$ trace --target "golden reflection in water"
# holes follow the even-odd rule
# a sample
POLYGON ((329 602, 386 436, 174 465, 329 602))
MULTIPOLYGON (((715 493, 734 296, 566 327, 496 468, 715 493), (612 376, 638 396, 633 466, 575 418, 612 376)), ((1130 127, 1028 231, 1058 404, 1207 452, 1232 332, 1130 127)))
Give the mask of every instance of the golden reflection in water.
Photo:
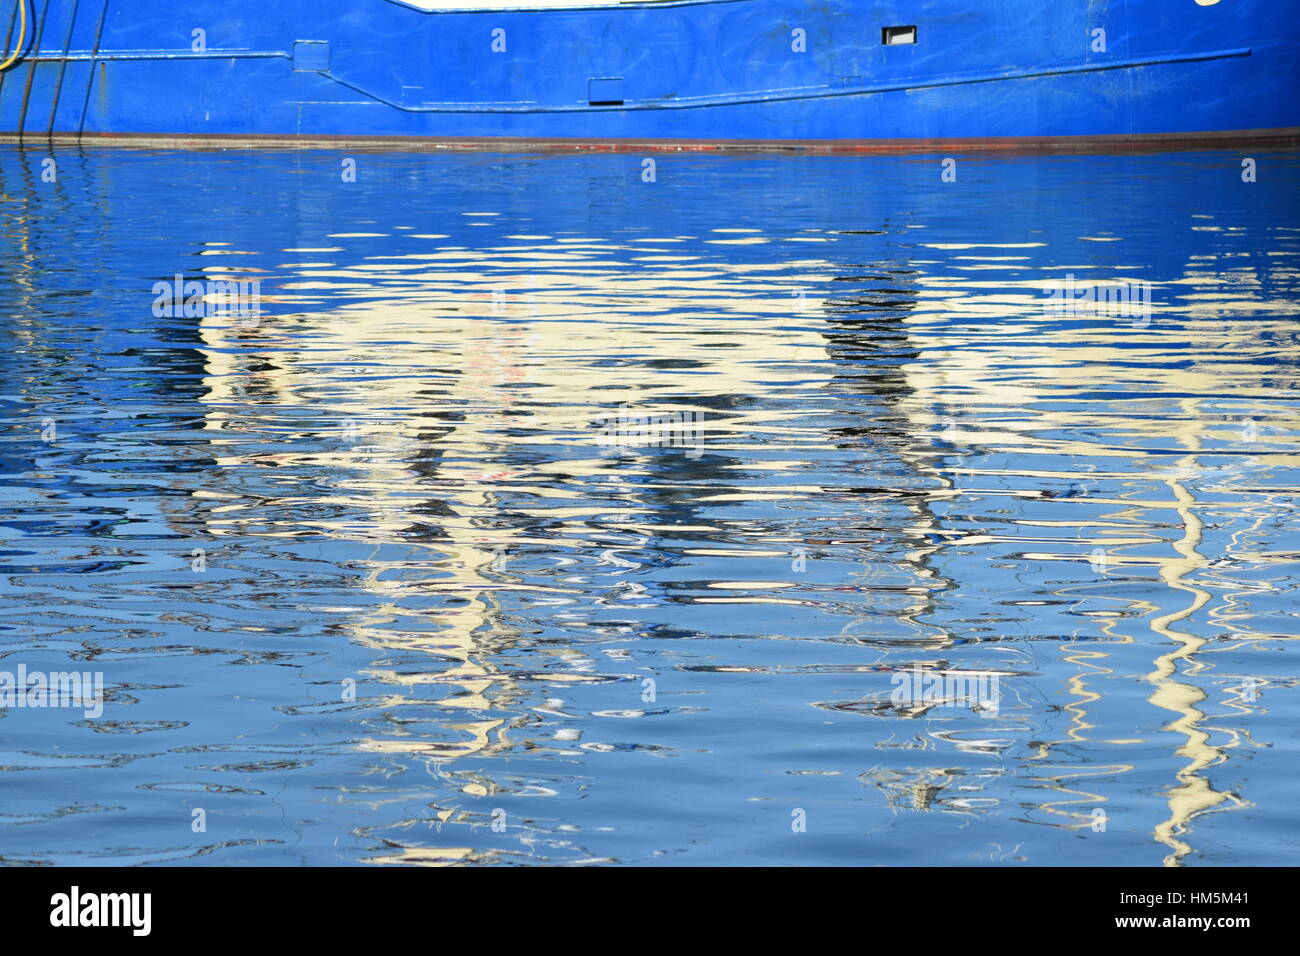
MULTIPOLYGON (((9 307, 11 324, 6 327, 24 346, 41 342, 46 333, 37 317, 41 311, 33 307, 39 291, 44 261, 39 251, 33 247, 32 226, 36 217, 28 206, 38 191, 35 185, 42 174, 33 164, 35 157, 20 152, 22 173, 21 182, 14 184, 14 192, 10 192, 10 185, 0 172, 0 209, 5 215, 5 238, 12 242, 14 248, 6 250, 6 258, 11 264, 8 270, 8 281, 19 291, 9 307)), ((60 190, 56 195, 65 203, 71 203, 60 190)))
MULTIPOLYGON (((1097 424, 1115 424, 1075 395, 1130 378, 1137 391, 1148 385, 1140 358, 1160 359, 1167 351, 1160 326, 1081 333, 1077 327, 1055 330, 1042 322, 1041 297, 1006 292, 1006 281, 991 283, 999 292, 981 294, 979 281, 919 276, 920 300, 936 302, 934 309, 920 308, 906 318, 909 338, 925 360, 908 364, 910 418, 923 422, 939 417, 935 409, 970 407, 1001 421, 960 425, 957 443, 1016 453, 1021 462, 1036 454, 1074 460, 1146 457, 1146 447, 1161 447, 1171 434, 1186 448, 1197 449, 1203 435, 1224 427, 1222 404, 1197 397, 1176 402, 1180 414, 1167 419, 1165 401, 1138 403, 1121 419, 1129 440, 1111 440, 1097 424), (998 315, 996 327, 951 327, 954 321, 998 315), (978 337, 979 348, 957 347, 970 345, 962 333, 978 337)), ((1106 536, 1084 534, 1098 522, 1051 521, 1065 532, 1060 540, 1103 549, 1110 564, 1154 563, 1167 589, 1191 596, 1185 607, 1163 614, 1156 603, 1135 599, 1152 632, 1176 646, 1155 660, 1150 703, 1178 716, 1163 728, 1184 736, 1175 754, 1189 760, 1167 792, 1170 817, 1154 827, 1153 838, 1172 849, 1164 863, 1175 867, 1193 849, 1185 839, 1194 818, 1222 804, 1245 805, 1235 794, 1216 791, 1203 773, 1226 758, 1202 727, 1204 691, 1177 678, 1179 660, 1194 674, 1204 667, 1195 656, 1208 642, 1174 627, 1211 603, 1212 594, 1186 578, 1209 562, 1197 551, 1203 530, 1197 507, 1226 507, 1225 501, 1198 501, 1169 468, 1091 476, 1096 479, 1127 479, 1165 484, 1173 499, 1136 502, 1090 494, 1085 500, 1120 507, 1106 520, 1106 536), (1136 559, 1113 550, 1163 539, 1158 522, 1173 509, 1183 530, 1170 555, 1136 559)), ((1223 324, 1225 312, 1275 311, 1287 304, 1264 300, 1250 270, 1227 269, 1219 275, 1191 263, 1185 278, 1164 284, 1167 295, 1180 284, 1222 285, 1223 293, 1188 297, 1180 307, 1164 306, 1166 312, 1180 312, 1200 344, 1195 365, 1162 369, 1163 385, 1175 394, 1219 395, 1256 388, 1259 367, 1240 358, 1260 347, 1262 325, 1245 318, 1223 324)), ((1104 705, 1103 694, 1088 688, 1089 679, 1114 674, 1105 645, 1086 650, 1081 642, 1061 645, 1063 658, 1079 668, 1068 682, 1070 726, 1065 739, 1036 744, 1031 760, 1047 762, 1054 747, 1089 740, 1088 708, 1104 705)), ((1041 801, 1040 810, 1069 818, 1080 830, 1093 824, 1087 807, 1104 805, 1106 796, 1065 782, 1132 771, 1133 765, 1089 762, 1068 770, 1047 773, 1038 778, 1066 799, 1041 801)), ((1297 465, 1296 436, 1289 431, 1269 437, 1283 448, 1270 450, 1268 461, 1291 469, 1297 465)), ((936 475, 959 475, 972 487, 983 477, 1004 477, 1009 471, 945 465, 936 475)), ((1081 477, 1079 470, 1025 469, 1017 474, 1069 482, 1081 477)), ((1119 632, 1119 620, 1096 619, 1104 634, 1131 646, 1137 639, 1119 632)), ((1078 561, 1078 551, 1030 552, 1025 557, 1046 561, 1078 561)), ((947 537, 947 543, 973 543, 994 538, 970 533, 947 537)), ((1197 474, 1199 461, 1193 455, 1178 462, 1177 471, 1197 474)), ((1047 283, 1032 279, 1025 288, 1040 291, 1047 283)), ((1025 546, 1040 544, 1043 538, 1024 536, 1025 546)), ((920 455, 917 467, 927 469, 928 456, 920 455)))
MULTIPOLYGON (((1202 540, 1203 523, 1195 511, 1196 499, 1178 480, 1169 477, 1167 484, 1178 502, 1177 512, 1182 522, 1184 534, 1173 546, 1179 557, 1161 562, 1160 576, 1170 588, 1192 595, 1186 607, 1151 619, 1150 626, 1153 631, 1177 646, 1155 660, 1156 669, 1146 678, 1156 686, 1149 699, 1153 704, 1178 715, 1165 729, 1183 734, 1186 740, 1176 753, 1191 760, 1177 775, 1178 784, 1168 792, 1170 818, 1156 825, 1154 837, 1174 850, 1164 860, 1166 866, 1176 866, 1193 848, 1178 837, 1186 833, 1193 818, 1230 798, 1240 804, 1236 797, 1216 791, 1200 773, 1225 759, 1224 751, 1209 744, 1209 736, 1198 724, 1206 715, 1197 707, 1207 696, 1199 687, 1176 680, 1178 661, 1186 661, 1192 674, 1201 668, 1193 655, 1209 641, 1173 628, 1174 623, 1185 620, 1212 600, 1211 593, 1185 580, 1187 575, 1206 564, 1207 560, 1197 549, 1202 540)), ((1183 467, 1196 467, 1195 455, 1180 462, 1183 467)))
MULTIPOLYGON (((364 738, 360 750, 428 759, 432 775, 475 796, 486 792, 481 778, 451 769, 462 758, 495 754, 514 746, 510 733, 537 721, 520 703, 512 718, 475 716, 512 709, 527 690, 494 663, 494 655, 518 640, 500 614, 498 592, 526 587, 558 601, 578 599, 583 590, 512 582, 508 556, 525 536, 480 521, 495 515, 499 493, 521 491, 545 498, 569 497, 562 485, 609 471, 589 424, 621 402, 657 410, 682 406, 680 399, 657 400, 657 396, 695 396, 706 413, 708 398, 807 385, 808 372, 770 359, 797 346, 808 353, 823 341, 813 331, 789 331, 789 299, 756 296, 769 265, 719 267, 703 272, 666 264, 611 278, 539 272, 525 290, 519 281, 458 269, 402 277, 429 283, 414 291, 397 290, 381 302, 354 301, 334 310, 242 324, 226 319, 202 319, 209 429, 218 448, 227 444, 228 408, 263 404, 278 421, 334 419, 336 433, 359 420, 359 448, 339 448, 326 440, 310 453, 299 443, 275 460, 281 468, 322 468, 351 478, 329 491, 313 488, 311 500, 327 505, 365 502, 372 516, 362 531, 322 519, 304 523, 320 533, 382 540, 413 525, 419 503, 437 495, 450 505, 427 547, 441 576, 417 581, 384 579, 388 564, 372 559, 361 584, 384 602, 341 620, 356 643, 378 651, 423 651, 429 656, 429 670, 413 674, 375 666, 366 675, 392 687, 392 695, 376 703, 390 713, 423 701, 408 694, 418 684, 436 683, 456 689, 437 705, 466 715, 448 727, 462 738, 438 744, 395 721, 388 733, 364 738), (427 634, 384 626, 412 612, 400 603, 414 592, 456 594, 466 605, 427 615, 427 634), (566 441, 592 448, 589 455, 515 468, 502 460, 522 445, 566 441), (721 341, 707 317, 744 308, 746 334, 721 341), (544 431, 544 437, 502 435, 512 423, 544 431), (427 417, 427 408, 464 412, 455 419, 427 417), (431 382, 425 366, 458 369, 431 382), (515 416, 522 399, 532 416, 515 416), (647 358, 673 360, 651 368, 647 358), (411 460, 431 456, 436 465, 411 460)), ((708 448, 741 448, 756 432, 798 443, 811 437, 762 408, 708 421, 708 448)), ((474 850, 411 845, 371 860, 429 865, 474 862, 474 850)), ((372 295, 373 271, 328 267, 328 283, 334 295, 372 295)), ((536 676, 555 690, 586 679, 584 653, 558 652, 568 669, 536 676)), ((619 528, 639 537, 667 530, 647 508, 623 508, 619 528)), ((529 261, 590 262, 606 250, 528 247, 529 261)), ((582 523, 589 508, 551 509, 570 518, 571 547, 609 548, 610 543, 588 536, 582 523)), ((234 508, 208 528, 214 534, 252 534, 234 508)), ((736 495, 744 499, 810 493, 816 489, 789 484, 736 495)), ((289 285, 290 290, 317 291, 327 280, 316 278, 289 285)), ((485 252, 448 254, 453 260, 481 261, 485 252)), ((238 497, 239 489, 213 489, 207 495, 238 497)), ((450 821, 454 811, 440 806, 436 819, 450 821)))
MULTIPOLYGON (((592 241, 557 245, 529 236, 534 245, 389 256, 343 268, 334 263, 286 263, 303 278, 284 287, 308 301, 324 291, 344 306, 238 327, 206 319, 201 330, 208 364, 208 424, 219 447, 228 405, 250 403, 347 419, 371 418, 379 451, 290 451, 285 462, 355 475, 330 503, 366 498, 374 514, 366 534, 379 538, 410 526, 412 506, 435 493, 452 505, 429 549, 444 577, 415 583, 383 580, 384 562, 372 561, 364 586, 390 601, 348 624, 357 643, 379 650, 426 650, 433 669, 418 676, 377 668, 371 674, 395 689, 386 707, 401 707, 412 685, 435 681, 458 688, 441 706, 465 711, 460 741, 442 746, 397 731, 363 740, 363 750, 424 756, 438 765, 511 747, 510 729, 526 727, 531 717, 479 719, 475 712, 501 711, 525 692, 493 663, 493 653, 517 640, 499 614, 498 591, 515 586, 492 563, 521 539, 514 531, 484 528, 498 490, 567 498, 548 484, 607 472, 600 454, 534 464, 519 472, 500 459, 527 443, 591 442, 590 422, 619 402, 654 408, 659 395, 674 408, 690 395, 707 411, 709 398, 818 389, 817 377, 834 371, 788 361, 826 355, 826 340, 810 328, 791 330, 791 301, 771 295, 771 270, 802 269, 811 288, 835 275, 830 262, 721 263, 592 241), (384 628, 412 588, 454 593, 469 602, 459 612, 427 621, 437 640, 384 628), (496 254, 527 258, 537 271, 524 281, 473 268, 496 254), (503 437, 523 394, 541 436, 503 437), (631 250, 645 260, 634 272, 566 274, 568 265, 612 267, 631 250), (430 420, 417 400, 423 388, 464 415, 430 420), (437 451, 436 466, 423 468, 384 447, 437 451), (720 336, 717 316, 744 310, 744 334, 720 336), (373 280, 387 271, 406 281, 375 302, 373 280), (430 384, 425 368, 450 365, 461 371, 430 384)), ((1212 597, 1186 577, 1201 566, 1199 501, 1166 470, 1096 472, 1096 479, 1163 482, 1173 501, 1084 496, 1081 501, 1118 508, 1103 521, 1060 518, 1060 551, 1040 552, 1041 534, 946 529, 928 505, 964 495, 984 478, 1032 477, 1068 482, 1081 476, 1073 466, 1010 470, 943 462, 931 441, 953 409, 974 409, 958 425, 960 442, 1030 460, 1143 459, 1173 431, 1188 448, 1222 421, 1222 410, 1203 399, 1183 399, 1177 421, 1166 420, 1164 400, 1146 399, 1103 409, 1077 397, 1098 385, 1149 387, 1139 357, 1162 360, 1167 330, 1053 328, 1041 315, 1046 279, 1007 293, 1008 282, 924 274, 939 261, 917 260, 915 307, 901 320, 914 358, 902 366, 907 388, 897 401, 909 424, 912 444, 899 454, 936 487, 913 513, 912 570, 941 584, 929 560, 945 548, 1001 541, 1021 542, 1035 561, 1077 563, 1086 547, 1100 547, 1114 563, 1155 564, 1166 588, 1191 597, 1184 608, 1161 614, 1153 601, 1129 600, 1148 617, 1150 630, 1177 646, 1156 659, 1150 703, 1178 715, 1166 728, 1184 736, 1176 755, 1190 759, 1168 792, 1170 817, 1154 829, 1173 866, 1192 849, 1185 837, 1195 816, 1236 797, 1215 791, 1201 774, 1224 757, 1200 727, 1202 691, 1176 679, 1180 660, 1193 667, 1205 641, 1173 627, 1205 607, 1212 597), (1132 559, 1119 549, 1161 540, 1158 516, 1174 510, 1183 527, 1173 555, 1132 559), (996 325, 964 325, 994 315, 996 325)), ((1173 309, 1203 345, 1195 367, 1161 368, 1171 392, 1206 395, 1251 385, 1252 366, 1239 359, 1260 331, 1247 319, 1225 327, 1217 320, 1225 303, 1192 303, 1173 309)), ((1061 644, 1061 656, 1078 670, 1067 682, 1069 726, 1064 739, 1039 743, 1030 759, 1048 764, 1054 748, 1088 741, 1104 697, 1090 683, 1115 673, 1106 644, 1061 644)), ((757 435, 794 446, 823 444, 826 436, 786 420, 788 413, 759 405, 710 422, 708 445, 723 451, 744 448, 757 435)), ((1086 778, 1132 771, 1132 765, 1088 763, 1043 773, 1039 779, 1064 799, 1040 799, 1042 811, 1084 828, 1105 796, 1079 787, 1086 778)), ((928 769, 908 783, 891 777, 886 790, 909 789, 913 808, 930 807, 952 776, 928 769)), ((955 640, 941 625, 920 622, 934 603, 926 586, 902 615, 941 648, 955 640)), ((652 510, 624 506, 619 528, 640 537, 662 531, 652 510)), ((731 492, 745 501, 817 493, 820 489, 795 482, 731 492)), ((401 848, 391 858, 438 863, 471 850, 401 848)), ((585 509, 571 509, 573 547, 603 547, 580 526, 585 509)), ((1118 619, 1096 617, 1101 632, 1132 646, 1118 619)), ((1295 467, 1294 436, 1282 436, 1287 452, 1270 458, 1295 467)), ((1035 496, 1038 492, 978 488, 983 495, 1035 496)), ((554 587, 547 596, 563 602, 581 590, 554 587)), ((572 671, 549 680, 583 680, 578 653, 572 671)), ((317 521, 318 530, 346 535, 349 529, 317 521)), ((795 465, 771 460, 760 466, 779 471, 795 465)), ((1195 470, 1195 455, 1178 465, 1195 470)))

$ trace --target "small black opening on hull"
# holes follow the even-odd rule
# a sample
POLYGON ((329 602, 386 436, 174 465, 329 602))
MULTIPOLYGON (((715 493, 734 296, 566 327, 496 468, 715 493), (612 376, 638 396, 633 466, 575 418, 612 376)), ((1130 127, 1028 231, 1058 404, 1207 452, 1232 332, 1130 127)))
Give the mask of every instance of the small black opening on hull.
POLYGON ((917 29, 915 25, 904 26, 882 27, 882 44, 889 45, 916 44, 917 29))
POLYGON ((593 107, 619 107, 624 105, 625 95, 624 81, 622 77, 591 77, 588 82, 588 104, 593 107))

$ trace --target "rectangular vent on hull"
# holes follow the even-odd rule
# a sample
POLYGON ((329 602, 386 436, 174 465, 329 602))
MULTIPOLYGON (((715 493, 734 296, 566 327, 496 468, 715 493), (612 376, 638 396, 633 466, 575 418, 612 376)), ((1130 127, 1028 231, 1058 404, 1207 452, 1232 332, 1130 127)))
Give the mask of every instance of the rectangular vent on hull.
POLYGON ((914 24, 909 26, 882 27, 882 44, 891 45, 912 44, 916 43, 917 28, 914 24))
POLYGON ((588 101, 590 106, 620 106, 624 105, 623 78, 589 78, 589 92, 588 101))

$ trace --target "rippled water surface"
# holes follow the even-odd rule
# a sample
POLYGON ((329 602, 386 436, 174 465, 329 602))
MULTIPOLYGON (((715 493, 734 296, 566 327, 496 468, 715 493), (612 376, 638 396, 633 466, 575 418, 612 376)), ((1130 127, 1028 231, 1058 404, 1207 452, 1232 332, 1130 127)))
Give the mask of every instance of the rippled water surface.
POLYGON ((1293 781, 1300 741, 1295 631, 1300 155, 1259 153, 1253 184, 1233 152, 957 159, 957 182, 942 182, 940 158, 657 156, 652 179, 640 156, 99 151, 46 153, 0 152, 0 670, 102 672, 104 711, 10 706, 0 712, 0 858, 14 863, 427 864, 1295 864, 1300 817, 1293 781), (167 314, 153 284, 182 278, 259 280, 259 314, 167 314), (979 676, 1001 688, 997 707, 898 700, 898 676, 979 676), (1150 311, 1051 307, 1067 279, 1149 284, 1150 311), (650 445, 611 442, 603 424, 617 415, 684 414, 703 430, 650 445))

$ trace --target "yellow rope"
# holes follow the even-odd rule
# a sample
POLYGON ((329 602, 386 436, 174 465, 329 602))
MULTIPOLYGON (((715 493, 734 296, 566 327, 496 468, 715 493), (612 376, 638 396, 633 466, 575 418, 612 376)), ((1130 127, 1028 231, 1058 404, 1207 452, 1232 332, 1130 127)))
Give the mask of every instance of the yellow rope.
POLYGON ((18 0, 20 15, 20 30, 17 44, 12 55, 7 58, 0 66, 0 72, 2 72, 10 67, 17 61, 24 46, 27 23, 27 0, 18 0))

